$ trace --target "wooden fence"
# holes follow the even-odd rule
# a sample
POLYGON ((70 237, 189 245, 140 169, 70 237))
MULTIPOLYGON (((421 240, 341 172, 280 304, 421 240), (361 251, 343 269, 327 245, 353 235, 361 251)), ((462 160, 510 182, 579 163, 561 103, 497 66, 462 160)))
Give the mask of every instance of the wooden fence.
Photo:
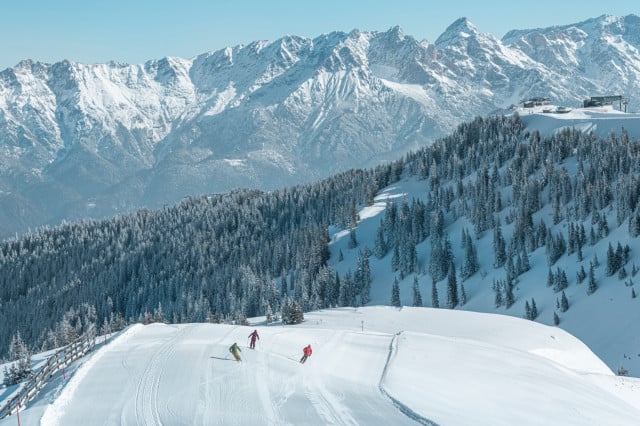
POLYGON ((83 336, 56 352, 48 358, 44 366, 38 371, 32 375, 28 381, 20 386, 18 393, 8 400, 4 405, 0 407, 0 420, 15 413, 18 407, 23 408, 28 402, 32 401, 53 374, 89 352, 95 344, 95 336, 83 336))

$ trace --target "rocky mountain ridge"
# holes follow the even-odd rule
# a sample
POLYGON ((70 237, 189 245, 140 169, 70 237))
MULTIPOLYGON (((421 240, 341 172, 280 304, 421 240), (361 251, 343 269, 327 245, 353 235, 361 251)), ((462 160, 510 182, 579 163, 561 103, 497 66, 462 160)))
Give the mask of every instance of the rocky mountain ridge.
MULTIPOLYGON (((531 96, 549 96, 557 103, 576 105, 589 95, 636 93, 640 87, 640 18, 631 15, 624 17, 603 16, 576 24, 544 29, 510 31, 502 40, 481 32, 464 17, 456 21, 433 43, 417 40, 396 27, 384 32, 334 32, 311 39, 293 36, 232 47, 186 59, 169 57, 136 65, 113 63, 86 65, 65 60, 51 65, 26 60, 0 74, 0 237, 45 224, 91 217, 104 217, 142 207, 155 207, 173 203, 185 196, 227 191, 239 187, 270 189, 317 179, 348 168, 373 166, 448 133, 459 122, 503 108, 531 96)), ((638 109, 638 101, 630 97, 630 109, 638 109)))

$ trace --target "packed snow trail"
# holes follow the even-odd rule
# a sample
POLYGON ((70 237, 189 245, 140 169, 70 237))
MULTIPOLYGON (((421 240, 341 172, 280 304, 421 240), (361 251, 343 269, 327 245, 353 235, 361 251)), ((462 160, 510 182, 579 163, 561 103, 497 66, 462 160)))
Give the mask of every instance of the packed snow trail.
MULTIPOLYGON (((113 341, 69 368, 70 381, 57 376, 21 414, 21 426, 84 425, 264 425, 294 425, 303 424, 360 425, 379 424, 402 425, 443 425, 472 424, 480 426, 557 424, 587 426, 608 424, 637 426, 640 415, 640 379, 617 377, 583 343, 563 330, 512 317, 442 309, 372 307, 323 310, 305 314, 305 322, 299 325, 258 327, 261 338, 257 351, 242 347, 243 362, 235 362, 227 349, 234 341, 244 345, 253 327, 201 324, 131 326, 113 341), (307 343, 313 346, 313 354, 304 366, 298 362, 307 343)), ((15 416, 0 420, 0 426, 16 426, 15 416)))
POLYGON ((138 326, 102 350, 99 362, 89 368, 63 392, 70 392, 69 397, 60 399, 73 402, 60 407, 55 401, 41 423, 46 426, 69 424, 119 424, 136 425, 187 424, 194 425, 301 424, 359 425, 384 423, 398 425, 416 423, 401 412, 379 391, 378 382, 386 361, 386 350, 392 337, 387 334, 367 334, 334 330, 261 328, 261 344, 255 351, 242 346, 242 362, 233 361, 227 349, 234 342, 244 342, 251 329, 247 327, 205 324, 173 325, 152 324, 148 326, 138 326), (302 347, 310 342, 315 351, 304 366, 298 362, 302 347))

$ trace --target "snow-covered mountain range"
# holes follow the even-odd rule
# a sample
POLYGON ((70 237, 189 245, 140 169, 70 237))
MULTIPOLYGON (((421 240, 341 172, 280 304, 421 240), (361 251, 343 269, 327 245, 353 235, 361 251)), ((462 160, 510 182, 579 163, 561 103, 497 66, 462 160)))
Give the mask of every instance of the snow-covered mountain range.
MULTIPOLYGON (((590 95, 617 94, 628 96, 640 90, 640 17, 631 15, 624 17, 604 16, 572 25, 542 29, 510 31, 502 40, 481 32, 464 17, 453 23, 434 43, 414 39, 395 27, 385 32, 335 32, 312 39, 290 36, 271 42, 262 41, 208 53, 189 59, 169 57, 136 65, 113 63, 88 65, 64 61, 50 65, 26 60, 0 74, 0 237, 38 225, 86 217, 102 217, 144 206, 154 207, 174 202, 185 196, 224 191, 238 187, 274 188, 317 179, 348 168, 369 166, 426 143, 446 133, 463 120, 497 110, 531 96, 547 96, 559 104, 576 105, 590 95)), ((630 110, 638 109, 638 100, 630 96, 630 110)))

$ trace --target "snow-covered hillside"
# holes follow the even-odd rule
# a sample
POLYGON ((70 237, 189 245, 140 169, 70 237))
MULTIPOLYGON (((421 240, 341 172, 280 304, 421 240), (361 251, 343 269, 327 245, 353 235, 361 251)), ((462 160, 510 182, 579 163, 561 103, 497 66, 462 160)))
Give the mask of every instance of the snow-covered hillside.
POLYGON ((605 139, 613 133, 619 137, 624 130, 631 139, 640 139, 640 113, 622 113, 609 105, 604 107, 594 108, 577 108, 565 113, 543 113, 544 109, 555 111, 557 107, 549 106, 517 109, 527 128, 538 131, 543 136, 549 136, 565 129, 575 129, 587 133, 591 133, 600 138, 605 139))
MULTIPOLYGON (((516 103, 529 96, 550 96, 554 102, 574 106, 590 95, 636 93, 640 87, 639 18, 632 15, 625 17, 604 16, 576 24, 545 29, 513 31, 502 40, 482 32, 465 18, 455 21, 434 43, 416 40, 395 27, 386 32, 335 32, 311 39, 289 36, 271 42, 261 41, 207 53, 188 59, 168 57, 138 65, 119 64, 39 63, 27 60, 0 73, 0 237, 38 225, 88 217, 102 217, 144 206, 155 207, 175 202, 185 196, 227 191, 239 187, 270 189, 313 180, 347 169, 368 166, 424 144, 452 130, 460 122, 516 103)), ((637 99, 630 97, 632 110, 638 108, 637 99)))
MULTIPOLYGON (((481 270, 462 282, 466 290, 467 302, 458 308, 471 311, 497 313, 521 318, 525 316, 525 304, 535 300, 539 314, 537 322, 553 325, 555 312, 560 315, 560 326, 582 340, 613 370, 623 367, 636 377, 640 374, 640 349, 636 326, 640 321, 640 311, 638 298, 632 298, 632 289, 616 275, 606 276, 605 264, 594 269, 595 277, 599 284, 597 293, 588 295, 586 282, 578 285, 574 277, 581 264, 574 256, 562 256, 551 269, 562 268, 569 276, 569 286, 565 291, 570 307, 565 313, 560 312, 557 306, 560 295, 546 285, 549 269, 545 249, 541 248, 529 254, 531 269, 519 277, 516 288, 514 305, 507 309, 503 306, 496 307, 493 285, 496 280, 505 280, 505 267, 494 268, 493 234, 486 231, 475 241, 481 270)), ((358 268, 357 259, 366 247, 371 251, 375 246, 376 230, 383 219, 388 200, 399 204, 404 200, 425 200, 428 195, 424 180, 408 178, 386 189, 377 196, 374 203, 358 212, 360 220, 355 230, 358 246, 349 249, 349 231, 333 229, 331 246, 331 264, 341 276, 358 268)), ((424 273, 412 274, 399 281, 401 303, 409 307, 413 302, 413 280, 417 277, 424 306, 434 306, 431 276, 426 272, 431 252, 429 240, 416 246, 419 269, 424 273)), ((392 271, 391 252, 381 259, 371 256, 369 260, 372 275, 371 304, 389 304, 392 297, 392 284, 400 273, 392 271)), ((628 265, 639 264, 640 240, 629 236, 626 223, 618 227, 613 227, 608 237, 591 246, 584 248, 583 256, 587 263, 597 257, 604 263, 608 244, 619 241, 630 246, 632 258, 628 265)), ((461 218, 446 227, 446 234, 450 236, 454 255, 460 264, 465 256, 459 237, 464 229, 474 228, 467 219, 461 218)), ((563 121, 548 114, 532 114, 533 120, 549 120, 548 132, 557 131, 563 121)), ((551 206, 547 206, 533 215, 534 223, 551 222, 551 206)), ((515 223, 506 224, 505 218, 508 213, 507 208, 500 215, 504 224, 502 230, 505 238, 510 239, 515 223)), ((437 284, 440 307, 444 306, 448 281, 444 279, 437 284)), ((553 227, 553 232, 566 231, 567 223, 563 221, 553 227)), ((629 132, 640 133, 640 122, 636 119, 629 132)), ((571 175, 575 174, 575 164, 567 162, 571 175)), ((554 116, 572 120, 571 116, 563 114, 554 116)), ((581 120, 577 111, 572 119, 581 120)), ((612 215, 608 223, 616 223, 612 215)))
MULTIPOLYGON (((21 412, 21 425, 106 424, 328 424, 526 425, 555 424, 587 426, 605 424, 634 425, 640 415, 640 381, 616 376, 580 341, 560 329, 504 316, 419 308, 372 307, 321 311, 307 314, 305 323, 297 326, 256 326, 261 338, 255 351, 245 348, 248 334, 255 328, 215 324, 135 325, 85 360, 68 382, 40 396, 40 400, 21 412), (242 345, 242 363, 233 362, 227 349, 234 341, 242 345), (310 343, 315 351, 305 365, 298 364, 302 347, 310 343)), ((16 424, 12 416, 0 422, 2 426, 16 424)))

